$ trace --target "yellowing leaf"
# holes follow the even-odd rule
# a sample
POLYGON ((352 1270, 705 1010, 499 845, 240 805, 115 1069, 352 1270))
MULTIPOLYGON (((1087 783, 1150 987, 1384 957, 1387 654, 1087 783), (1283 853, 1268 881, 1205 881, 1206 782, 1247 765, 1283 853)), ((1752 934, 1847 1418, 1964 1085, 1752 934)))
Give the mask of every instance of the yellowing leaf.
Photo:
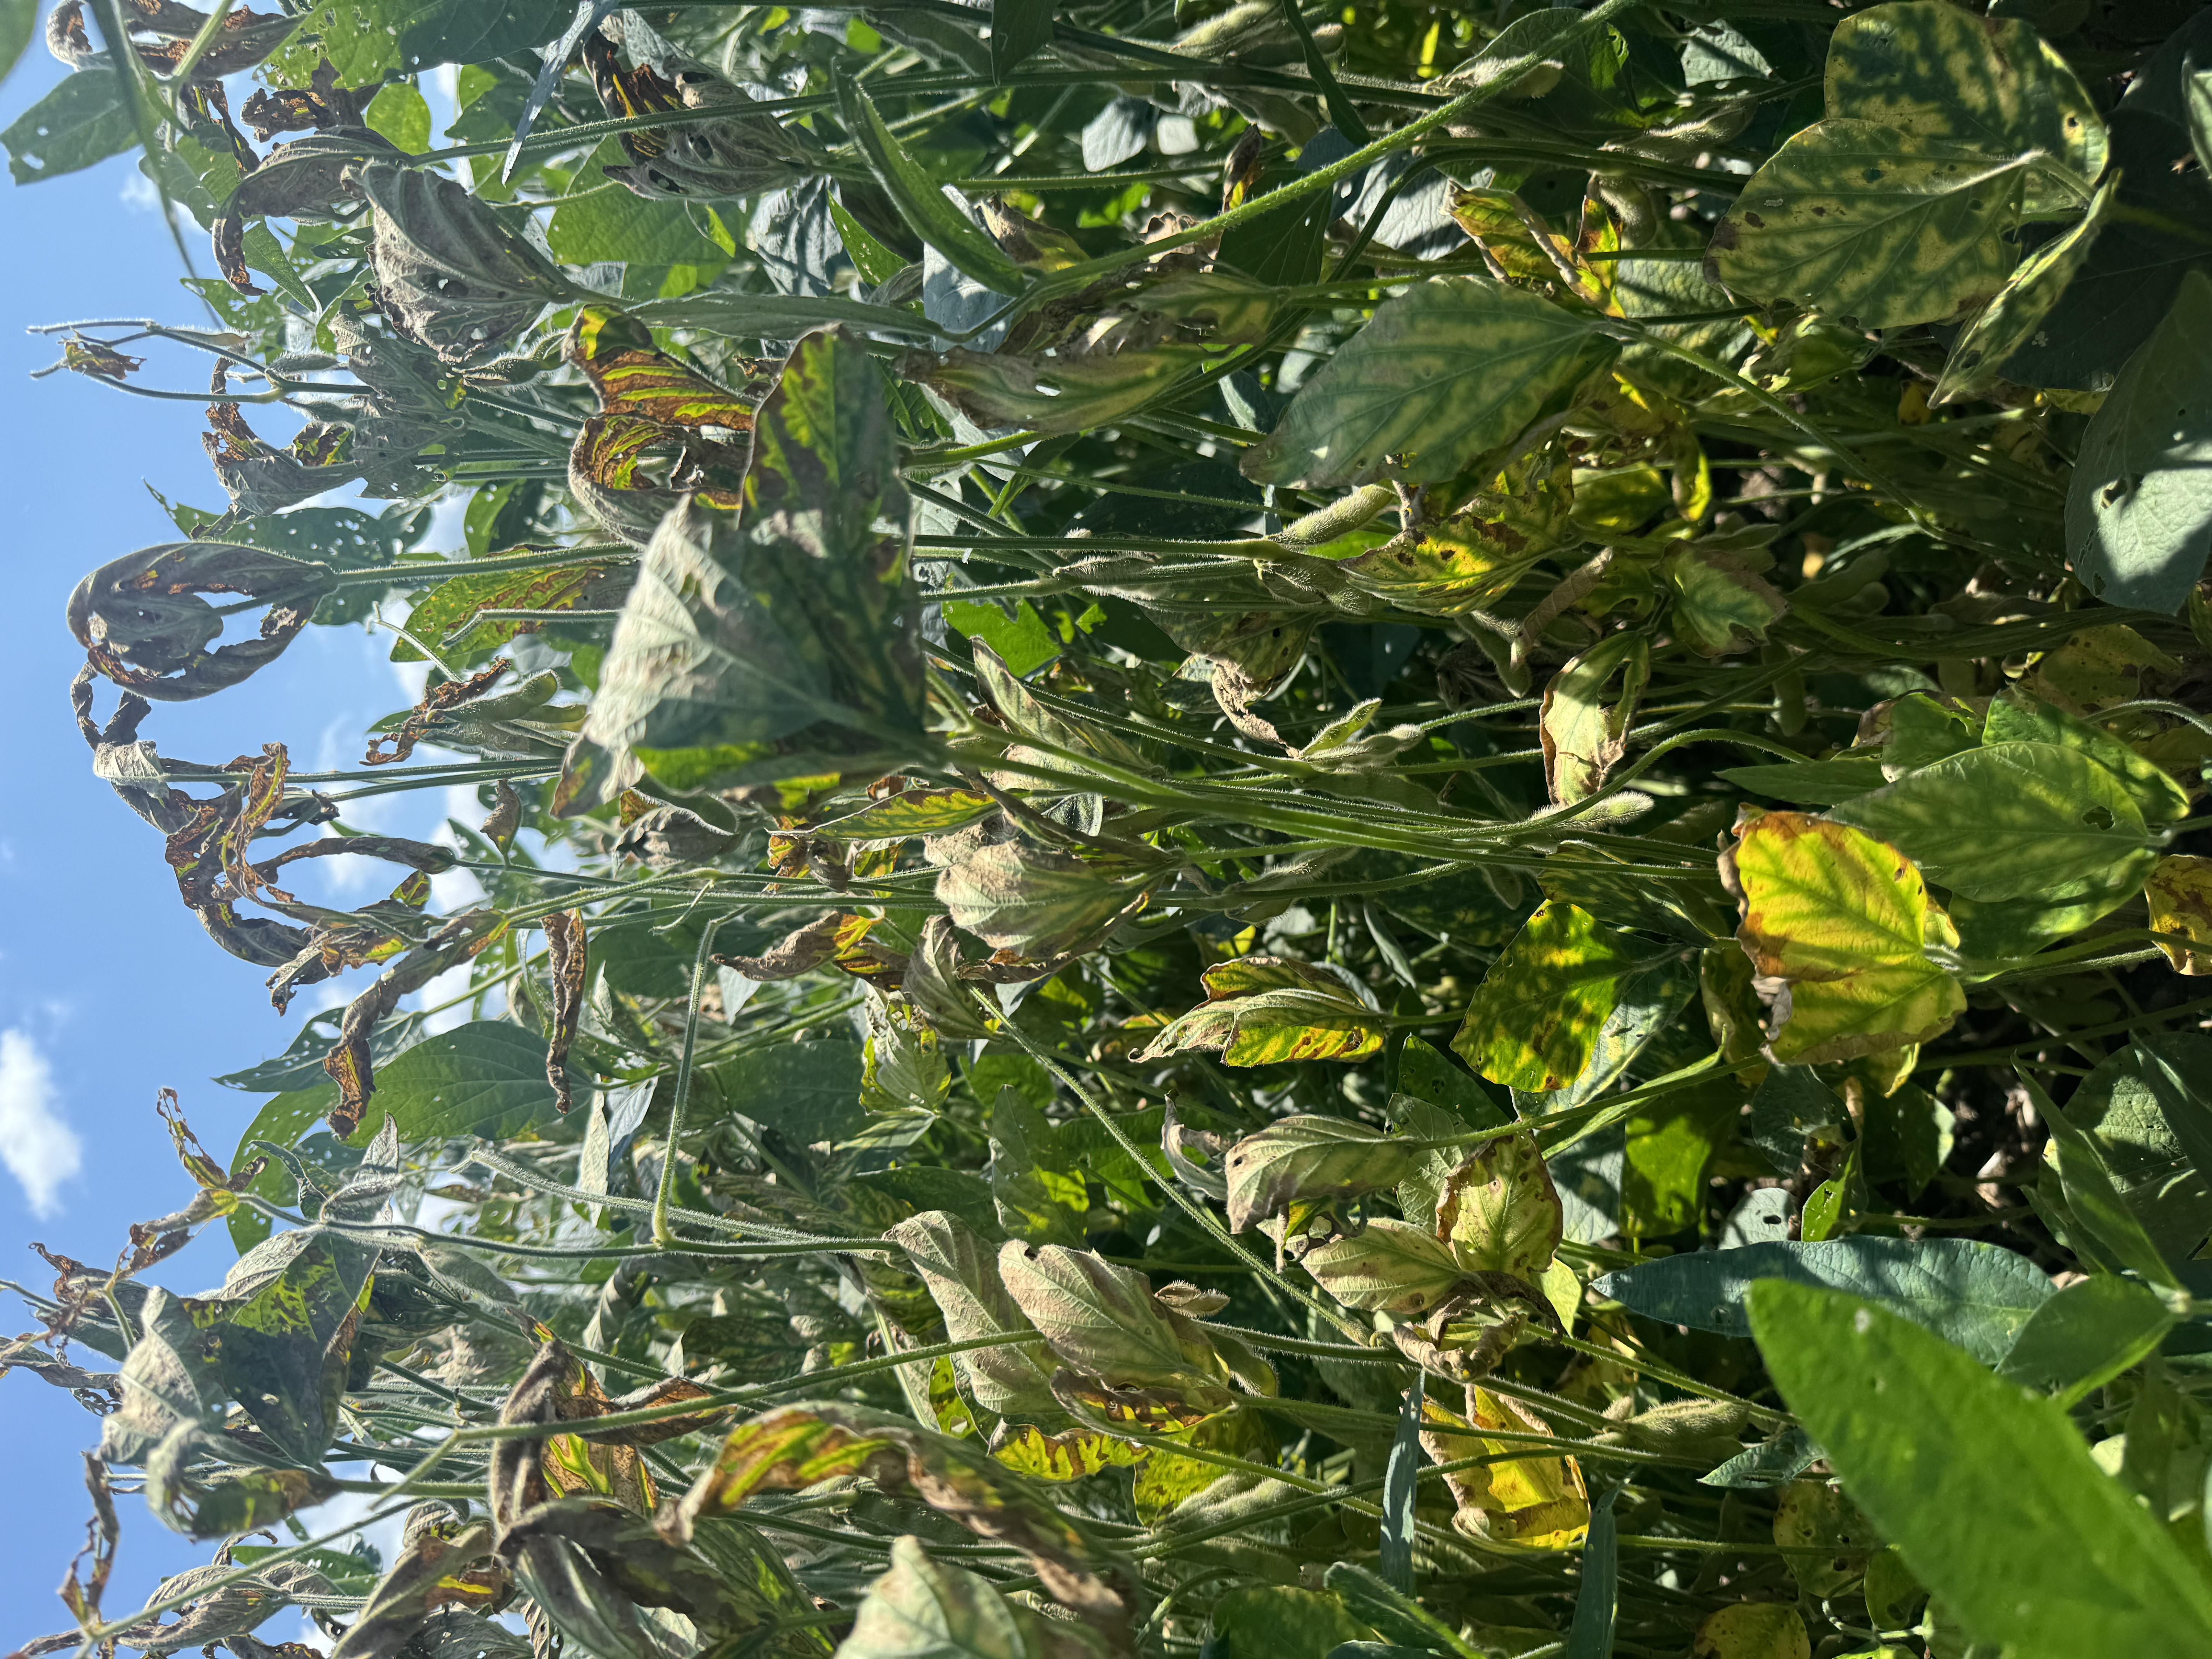
MULTIPOLYGON (((2105 164, 2107 136, 2089 95, 2063 58, 2020 17, 1978 17, 1942 0, 1899 0, 1871 8, 1840 22, 1831 40, 1825 76, 1827 115, 1875 121, 1914 137, 1966 145, 1998 157, 2039 151, 2051 167, 2069 172, 2076 186, 2095 181, 2105 164)), ((2071 209, 2080 194, 2051 179, 2031 188, 2029 211, 2071 209)))
POLYGON ((1542 699, 1540 732, 1551 798, 1559 805, 1585 799, 1601 787, 1607 773, 1626 751, 1627 734, 1650 671, 1650 643, 1641 633, 1613 635, 1565 665, 1547 687, 1542 699))
POLYGON ((1783 596, 1738 556, 1720 550, 1686 545, 1669 551, 1662 561, 1661 575, 1676 593, 1672 616, 1676 634, 1702 655, 1711 657, 1747 650, 1765 640, 1767 629, 1788 608, 1783 596))
POLYGON ((1479 456, 1511 441, 1557 396, 1575 386, 1614 351, 1593 321, 1520 289, 1481 278, 1455 277, 1425 282, 1378 307, 1371 319, 1304 385, 1267 440, 1246 453, 1242 469, 1254 482, 1328 488, 1365 482, 1376 475, 1386 457, 1397 456, 1407 481, 1442 483, 1461 473, 1479 456))
POLYGON ((1406 1222, 1377 1217, 1359 1230, 1307 1249, 1299 1262, 1324 1290, 1344 1306, 1358 1311, 1419 1316, 1440 1304, 1461 1285, 1463 1273, 1449 1250, 1434 1237, 1406 1222))
POLYGON ((1140 1061, 1196 1049, 1219 1048, 1224 1065, 1243 1067, 1302 1060, 1360 1060, 1380 1051, 1386 1030, 1376 1011, 1343 981, 1322 968, 1284 958, 1254 957, 1214 965, 1201 976, 1209 1000, 1177 1019, 1134 1057, 1140 1061))
POLYGON ((1841 824, 1798 813, 1766 813, 1739 827, 1737 845, 1723 857, 1723 872, 1741 895, 1744 917, 1737 935, 1760 975, 1786 982, 1783 1024, 1768 1046, 1770 1056, 1782 1063, 1823 1063, 1898 1049, 1928 1040, 1948 1028, 1966 1006, 1956 976, 1925 957, 1925 946, 1956 947, 1957 933, 1942 911, 1929 902, 1918 870, 1893 848, 1841 824))
POLYGON ((1994 297, 2009 273, 2014 252, 2006 234, 2016 224, 2029 161, 1928 138, 1915 138, 1871 121, 1828 118, 1798 133, 1755 173, 1714 234, 1711 260, 1718 281, 1746 297, 1795 301, 1875 329, 1950 319, 1994 297))
POLYGON ((1540 907, 1484 977, 1451 1047, 1486 1080, 1524 1091, 1549 1091, 1571 1085, 1588 1066, 1600 1033, 1618 1001, 1620 980, 1639 964, 1640 954, 1629 935, 1600 927, 1593 915, 1572 904, 1553 900, 1540 907))
POLYGON ((1590 1506, 1578 1462, 1571 1455, 1546 1454, 1486 1437, 1483 1429, 1522 1435, 1550 1435, 1551 1426, 1517 1401, 1472 1384, 1467 1390, 1466 1417, 1457 1416, 1431 1401, 1425 1405, 1420 1441, 1432 1459, 1441 1463, 1489 1454, 1499 1460, 1445 1476, 1460 1506, 1452 1519, 1455 1528, 1473 1537, 1544 1549, 1572 1549, 1583 1543, 1590 1521, 1590 1506))
MULTIPOLYGON (((1811 1644, 1802 1619, 1794 1607, 1777 1602, 1736 1602, 1723 1607, 1706 1618, 1698 1627, 1692 1647, 1692 1659, 1810 1659, 1811 1644)), ((1861 1659, 1875 1659, 1877 1652, 1903 1652, 1899 1650, 1876 1650, 1861 1659)))
POLYGON ((1437 1229, 1463 1269, 1507 1273, 1533 1284, 1543 1276, 1563 1236, 1563 1206, 1534 1137, 1524 1127, 1506 1137, 1483 1143, 1447 1180, 1437 1206, 1437 1229))
POLYGON ((2148 927, 2154 933, 2183 935, 2187 943, 2160 941, 2160 946, 2178 972, 2190 975, 2212 975, 2212 858, 2176 854, 2160 859, 2146 884, 2143 894, 2148 908, 2148 927))

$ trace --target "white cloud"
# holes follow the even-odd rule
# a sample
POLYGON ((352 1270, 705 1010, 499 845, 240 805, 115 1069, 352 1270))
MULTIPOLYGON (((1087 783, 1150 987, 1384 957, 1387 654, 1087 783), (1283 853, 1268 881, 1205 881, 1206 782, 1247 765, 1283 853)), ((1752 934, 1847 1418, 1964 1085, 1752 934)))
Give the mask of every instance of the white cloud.
POLYGON ((56 1213, 58 1189, 78 1173, 82 1161, 80 1139, 58 1114, 57 1094, 50 1066, 32 1036, 19 1029, 0 1031, 0 1158, 21 1187, 33 1213, 42 1218, 56 1213))
POLYGON ((143 172, 134 167, 125 174, 118 193, 119 198, 125 207, 135 212, 156 213, 161 211, 161 197, 154 181, 143 172))

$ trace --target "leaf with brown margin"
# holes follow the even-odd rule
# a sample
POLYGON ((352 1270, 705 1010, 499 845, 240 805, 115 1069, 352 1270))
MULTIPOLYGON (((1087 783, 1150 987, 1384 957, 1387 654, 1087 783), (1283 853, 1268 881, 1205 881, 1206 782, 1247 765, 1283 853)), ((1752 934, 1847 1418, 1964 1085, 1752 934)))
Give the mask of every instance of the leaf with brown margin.
POLYGON ((2212 975, 2212 859, 2175 854, 2160 859, 2143 889, 2148 911, 2148 927, 2154 933, 2179 935, 2185 942, 2159 939, 2159 946, 2178 973, 2188 975, 2212 975))
POLYGON ((1483 1435, 1484 1429, 1521 1435, 1551 1435, 1551 1426, 1518 1401, 1471 1384, 1467 1390, 1464 1416, 1456 1415, 1432 1401, 1425 1403, 1421 1442, 1435 1462, 1448 1462, 1475 1455, 1507 1454, 1498 1460, 1445 1476, 1460 1505, 1453 1518, 1454 1528, 1477 1539, 1507 1541, 1534 1548, 1569 1550, 1582 1543, 1590 1520, 1590 1505, 1578 1461, 1571 1455, 1516 1447, 1483 1435))
POLYGON ((1740 823, 1735 846, 1721 854, 1722 874, 1742 903, 1743 921, 1736 934, 1761 977, 1783 983, 1773 1000, 1781 1023, 1768 1043, 1769 1056, 1785 1064, 1819 1064, 1900 1049, 1941 1034, 1965 1011, 1966 999, 1954 975, 1926 957, 1926 946, 1956 948, 1958 935, 1946 914, 1929 901, 1917 868, 1893 848, 1840 823, 1793 812, 1771 812, 1740 823))
POLYGON ((1358 1060, 1381 1051, 1386 1027, 1371 1003, 1326 968, 1278 957, 1249 957, 1212 965, 1200 975, 1208 999, 1162 1030, 1134 1059, 1141 1061, 1195 1050, 1220 1049, 1224 1065, 1242 1067, 1307 1060, 1358 1060))
POLYGON ((446 1504, 418 1504, 404 1519, 398 1560, 380 1580, 332 1651, 332 1659, 379 1659, 398 1651, 443 1608, 456 1607, 486 1614, 497 1612, 513 1595, 512 1580, 505 1567, 492 1559, 493 1533, 488 1523, 459 1521, 446 1504))
POLYGON ((572 1107, 573 1097, 566 1066, 567 1055, 574 1038, 586 992, 587 951, 584 918, 580 910, 554 911, 543 920, 552 995, 546 1061, 547 1079, 554 1091, 557 1110, 565 1115, 572 1107))
POLYGON ((1572 903, 1551 899, 1539 908, 1486 973, 1471 1003, 1451 1048, 1488 1081, 1528 1091, 1550 1091, 1571 1085, 1587 1068, 1601 1030, 1619 1000, 1621 980, 1642 963, 1644 955, 1628 934, 1600 927, 1595 918, 1572 903))
POLYGON ((389 764, 407 759, 431 721, 451 710, 484 697, 512 665, 507 659, 499 658, 478 671, 459 680, 443 680, 426 692, 395 732, 372 736, 362 760, 365 765, 389 764), (386 743, 393 745, 389 752, 384 752, 386 743))
MULTIPOLYGON (((954 1342, 1035 1328, 1001 1279, 995 1256, 967 1224, 948 1211, 921 1212, 887 1230, 884 1237, 906 1251, 909 1267, 922 1279, 945 1321, 947 1340, 954 1342)), ((1005 1346, 952 1355, 951 1364, 969 1396, 985 1411, 1056 1425, 1064 1419, 1051 1389, 1049 1375, 1030 1347, 1005 1346)))
MULTIPOLYGON (((570 565, 450 578, 430 587, 416 600, 408 615, 407 632, 461 660, 546 625, 541 622, 481 617, 488 610, 562 611, 617 606, 628 592, 633 574, 629 564, 585 559, 570 565)), ((395 639, 390 655, 395 663, 424 659, 405 639, 395 639)))
POLYGON ((331 568, 232 543, 191 541, 155 545, 112 561, 87 575, 72 592, 68 606, 68 625, 96 669, 118 685, 157 702, 194 700, 240 682, 284 650, 335 581, 331 568), (199 594, 237 594, 269 605, 256 639, 209 648, 222 632, 222 617, 199 594))
POLYGON ((331 1131, 343 1140, 359 1128, 368 1100, 374 1091, 374 1071, 368 1040, 379 1021, 395 1008, 400 998, 421 988, 439 974, 482 952, 507 929, 506 919, 496 910, 478 908, 455 915, 425 943, 410 950, 347 1006, 337 1041, 324 1060, 324 1069, 340 1089, 340 1098, 328 1114, 331 1131))
POLYGON ((1437 1231, 1463 1270, 1504 1273, 1534 1285, 1549 1266, 1563 1236, 1563 1208, 1537 1142, 1525 1127, 1482 1144, 1448 1178, 1437 1201, 1437 1231))
POLYGON ((663 1534, 675 1542, 687 1540, 702 1519, 735 1512, 756 1492, 798 1490, 842 1475, 864 1475, 890 1494, 912 1495, 981 1537, 1020 1549, 1052 1597, 1110 1635, 1122 1630, 1128 1608, 1109 1579, 1132 1593, 1134 1577, 1086 1524, 1056 1507, 1045 1494, 994 1460, 981 1446, 920 1428, 910 1420, 867 1407, 815 1401, 778 1408, 733 1430, 714 1462, 660 1522, 663 1534))
POLYGON ((1283 1118, 1230 1147, 1224 1163, 1231 1231, 1239 1233, 1296 1202, 1358 1195, 1393 1188, 1419 1165, 1425 1151, 1418 1145, 1388 1137, 1368 1125, 1338 1117, 1300 1115, 1283 1118))
POLYGON ((1079 1427, 1049 1435, 1033 1423, 1001 1423, 989 1441, 992 1455, 1007 1468, 1030 1478, 1056 1484, 1078 1480, 1106 1468, 1141 1465, 1152 1455, 1152 1449, 1092 1429, 1079 1427))
POLYGON ((1334 1299, 1353 1310, 1417 1317, 1424 1316, 1460 1288, 1464 1275, 1450 1250, 1429 1234, 1405 1221, 1376 1216, 1361 1228, 1305 1249, 1298 1262, 1334 1299))
POLYGON ((1625 633, 1611 636, 1567 663, 1546 686, 1538 727, 1551 799, 1555 805, 1568 805, 1585 799, 1601 788, 1608 772, 1626 752, 1626 737, 1650 673, 1650 641, 1641 633, 1625 633), (1618 690, 1610 690, 1618 676, 1618 690))
POLYGON ((738 434, 751 429, 754 404, 768 392, 767 368, 745 358, 736 360, 749 383, 761 380, 751 400, 720 385, 653 345, 650 330, 628 315, 600 304, 580 307, 563 343, 566 359, 583 374, 599 396, 602 410, 635 416, 665 425, 695 428, 714 425, 738 434))
MULTIPOLYGON (((997 1263, 1000 1279, 1030 1324, 1044 1336, 1052 1352, 1084 1377, 1101 1379, 1109 1386, 1156 1386, 1218 1395, 1228 1373, 1199 1326, 1158 1304, 1147 1274, 1107 1261, 1095 1252, 1011 1240, 1001 1247, 997 1263)), ((1218 1400, 1203 1409, 1220 1409, 1218 1400)))
POLYGON ((1339 568, 1352 586, 1401 610, 1428 616, 1453 617, 1487 606, 1500 598, 1544 557, 1579 538, 1569 516, 1572 489, 1571 466, 1548 448, 1500 474, 1485 491, 1446 518, 1425 522, 1342 562, 1339 568))

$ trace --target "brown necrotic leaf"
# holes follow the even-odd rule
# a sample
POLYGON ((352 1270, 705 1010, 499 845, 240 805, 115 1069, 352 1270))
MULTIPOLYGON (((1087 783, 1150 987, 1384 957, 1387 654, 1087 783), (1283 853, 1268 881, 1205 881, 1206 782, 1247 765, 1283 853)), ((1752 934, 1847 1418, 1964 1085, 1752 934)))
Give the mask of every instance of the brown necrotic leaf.
POLYGON ((348 166, 399 154, 391 143, 365 126, 345 126, 319 132, 274 148, 256 168, 246 173, 215 216, 210 231, 216 265, 227 282, 241 295, 257 295, 264 291, 252 283, 245 261, 244 243, 246 220, 276 216, 300 222, 325 222, 337 216, 337 204, 349 203, 354 195, 343 179, 348 166))
POLYGON ((340 1098, 329 1113, 330 1128, 341 1139, 349 1138, 359 1127, 374 1086, 374 1070, 369 1040, 379 1021, 395 1008, 402 997, 420 988, 441 973, 478 954, 506 929, 505 918, 494 909, 472 909, 453 917, 422 945, 408 951, 347 1006, 337 1041, 324 1060, 324 1069, 340 1089, 340 1098))
POLYGON ((497 1612, 512 1596, 512 1582, 505 1568, 491 1559, 492 1532, 488 1523, 463 1523, 446 1504, 418 1504, 405 1518, 398 1559, 370 1593, 349 1630, 332 1650, 332 1659, 383 1659, 398 1653, 441 1611, 449 1607, 484 1613, 497 1612))
POLYGON ((237 544, 190 541, 155 546, 118 558, 86 575, 72 593, 68 608, 69 626, 94 667, 117 684, 156 701, 188 701, 238 684, 283 651, 335 582, 329 567, 237 544), (221 646, 223 615, 201 594, 241 595, 269 605, 256 638, 221 646))
POLYGON ((554 1091, 557 1109, 564 1115, 572 1108, 573 1097, 565 1060, 574 1037, 585 996, 587 952, 584 919, 580 910, 551 913, 544 921, 553 997, 546 1063, 547 1079, 554 1091))
POLYGON ((749 112, 749 95, 702 64, 687 62, 675 67, 672 82, 647 63, 624 69, 614 45, 593 30, 583 39, 583 58, 602 105, 611 117, 634 117, 678 110, 728 109, 728 119, 622 134, 621 141, 631 164, 603 170, 636 195, 653 199, 744 199, 821 174, 826 161, 805 130, 768 112, 749 112))

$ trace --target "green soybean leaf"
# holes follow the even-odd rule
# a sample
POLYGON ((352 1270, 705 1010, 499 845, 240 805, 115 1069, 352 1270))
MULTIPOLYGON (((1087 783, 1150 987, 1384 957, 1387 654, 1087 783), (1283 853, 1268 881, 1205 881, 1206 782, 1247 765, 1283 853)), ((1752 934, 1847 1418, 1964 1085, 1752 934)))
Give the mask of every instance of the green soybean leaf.
POLYGON ((373 86, 395 72, 410 73, 446 63, 479 64, 517 54, 554 40, 574 8, 568 0, 322 0, 302 22, 301 32, 274 62, 281 66, 297 58, 297 79, 282 84, 304 85, 319 57, 327 57, 337 72, 339 84, 351 88, 373 86))
POLYGON ((2203 574, 2212 543, 2212 276, 2194 270, 2183 277, 2170 309, 2150 337, 2130 357, 2084 435, 2066 500, 2066 542, 2069 561, 2085 586, 2110 604, 2175 614, 2203 574))
POLYGON ((81 170, 138 144, 138 132, 114 70, 105 63, 94 63, 66 76, 0 134, 0 143, 9 150, 11 177, 20 185, 81 170))
POLYGON ((2018 18, 1977 18, 1942 0, 1903 0, 1874 7, 1844 21, 1832 35, 1825 76, 1827 114, 1881 124, 1917 137, 1963 145, 2006 158, 2034 150, 2070 175, 2071 186, 2055 181, 2031 188, 2029 212, 2073 208, 2105 166, 2107 134, 2089 94, 2063 58, 2018 18))
POLYGON ((0 6, 0 81, 3 81, 16 66, 40 27, 40 0, 5 0, 0 6))
POLYGON ((1407 1595, 1413 1589, 1414 1514, 1418 1471, 1425 1457, 1419 1438, 1424 1394, 1424 1374, 1417 1370, 1406 1395, 1386 1468, 1382 1502, 1382 1534, 1378 1565, 1381 1575, 1391 1588, 1407 1595))
POLYGON ((368 1115, 351 1139, 365 1146, 388 1116, 404 1143, 475 1135, 491 1139, 512 1137, 552 1122, 557 1115, 546 1073, 546 1042, 535 1033, 507 1022, 477 1021, 425 1038, 378 1070, 368 1115))
POLYGON ((1978 395, 1994 385, 2012 356, 2033 337, 2089 258, 2109 216, 2118 189, 2117 180, 2108 180, 2098 189, 2087 211, 2068 229, 2025 258, 1990 302, 1960 334, 1929 402, 1939 405, 1978 395))
POLYGON ((1618 1524, 1613 1511, 1620 1489, 1616 1486, 1601 1495, 1591 1506, 1589 1532, 1585 1541, 1573 1620, 1563 1659, 1611 1659, 1619 1596, 1618 1524))
POLYGON ((2057 1391, 2059 1404, 2069 1407, 2154 1352, 2175 1322, 2172 1313, 2155 1293, 2133 1280, 2100 1273, 2069 1286, 2043 1305, 2023 1328, 1999 1370, 2000 1376, 2028 1387, 2057 1391))
POLYGON ((2051 1132, 2045 1158, 2056 1163, 2066 1205, 2118 1262, 2161 1291, 2179 1291, 2176 1276, 2122 1191, 2098 1141, 2073 1122, 2032 1077, 2022 1072, 2020 1081, 2051 1132))
POLYGON ((725 1105, 802 1145, 842 1141, 859 1133, 867 1121, 860 1104, 863 1066, 861 1045, 849 1041, 819 1041, 762 1048, 701 1070, 699 1082, 710 1085, 725 1105))
POLYGON ((1733 291, 1752 298, 1795 301, 1874 329, 1953 319, 1990 301, 2003 285, 2014 261, 2008 234, 2017 222, 2030 161, 1905 134, 1864 120, 1828 119, 1798 133, 1756 173, 1714 234, 1710 258, 1716 277, 1733 291))
POLYGON ((939 331, 919 313, 836 296, 811 296, 712 290, 674 298, 647 301, 629 308, 631 316, 655 328, 695 328, 739 340, 786 339, 812 328, 842 323, 864 331, 924 338, 934 337, 939 331))
POLYGON ((751 769, 818 770, 823 752, 848 752, 870 742, 899 742, 920 720, 919 606, 907 570, 908 497, 898 480, 883 379, 860 345, 836 327, 802 339, 755 418, 742 506, 736 518, 695 496, 678 501, 653 535, 614 634, 584 736, 610 752, 628 749, 682 787, 751 769))
POLYGON ((546 244, 563 264, 583 265, 602 261, 618 261, 643 266, 680 265, 720 269, 730 255, 701 228, 704 210, 682 202, 643 198, 618 185, 605 180, 586 185, 580 194, 556 201, 546 225, 546 244))
POLYGON ((908 1535, 892 1542, 890 1570, 871 1583, 840 1650, 848 1659, 1088 1659, 1104 1651, 1097 1636, 1085 1626, 1043 1616, 1029 1606, 1009 1601, 981 1577, 958 1566, 931 1560, 919 1539, 908 1535))
POLYGON ((991 13, 990 60, 992 78, 1003 82, 1011 71, 1053 40, 1054 33, 1054 0, 993 0, 991 13))
POLYGON ((2027 1320, 2054 1295, 2049 1279, 2024 1256, 1993 1245, 1954 1238, 1912 1241, 1867 1236, 1814 1243, 1770 1243, 1679 1255, 1604 1275, 1592 1283, 1592 1290, 1656 1321, 1742 1337, 1750 1332, 1744 1297, 1748 1287, 1758 1279, 1775 1279, 1850 1291, 1913 1320, 1991 1365, 2001 1363, 2027 1320))
POLYGON ((2189 793, 2160 767, 2106 732, 2014 686, 1991 700, 1984 726, 1983 743, 1991 745, 2016 742, 2044 743, 2077 750, 2122 780, 2130 791, 2147 825, 2160 828, 2188 815, 2189 793))
POLYGON ((2063 1408, 1988 1374, 1974 1359, 1906 1321, 1844 1292, 1773 1282, 1751 1291, 1751 1324, 1781 1393, 1843 1479, 1846 1491, 1966 1634, 2024 1659, 2069 1659, 2094 1651, 2179 1659, 2212 1654, 2212 1588, 2124 1486, 2101 1474, 2063 1408))
POLYGON ((2134 797, 2124 781, 2081 750, 2045 743, 2004 743, 1964 751, 1911 773, 1879 791, 1837 805, 1830 816, 1887 842, 1914 860, 1926 878, 1975 900, 2067 899, 2148 874, 2158 854, 2134 797))
POLYGON ((2121 1195, 2166 1260, 2180 1261, 2193 1255, 2212 1227, 2212 1183, 2204 1172, 2212 1167, 2212 1034, 2182 1032, 2144 1035, 2100 1063, 2078 1085, 2064 1106, 2068 1121, 2092 1138, 2121 1195))
POLYGON ((1796 805, 1833 805, 1881 787, 1887 781, 1880 757, 1850 756, 1824 760, 1755 765, 1723 769, 1717 775, 1753 794, 1796 805))
POLYGON ((2193 62, 2185 59, 2182 88, 2184 106, 2191 141, 2200 167, 2212 173, 2212 70, 2197 70, 2193 62))
POLYGON ((915 233, 944 255, 955 268, 995 292, 1010 296, 1021 294, 1027 282, 1024 273, 970 218, 963 207, 953 205, 891 131, 867 94, 849 76, 839 75, 835 88, 841 118, 869 162, 872 171, 915 233))
POLYGON ((1401 457, 1392 473, 1413 483, 1443 482, 1462 472, 1481 454, 1510 441, 1555 398, 1576 387, 1614 349, 1594 322, 1526 292, 1480 277, 1431 280, 1379 307, 1369 322, 1304 385, 1267 439, 1245 454, 1241 470, 1256 483, 1325 488, 1364 483, 1378 475, 1387 457, 1401 457))
POLYGON ((1226 1659, 1324 1659, 1341 1644, 1359 1641, 1369 1633, 1351 1617, 1335 1594, 1267 1585, 1233 1589, 1216 1602, 1212 1618, 1215 1640, 1226 1659))

